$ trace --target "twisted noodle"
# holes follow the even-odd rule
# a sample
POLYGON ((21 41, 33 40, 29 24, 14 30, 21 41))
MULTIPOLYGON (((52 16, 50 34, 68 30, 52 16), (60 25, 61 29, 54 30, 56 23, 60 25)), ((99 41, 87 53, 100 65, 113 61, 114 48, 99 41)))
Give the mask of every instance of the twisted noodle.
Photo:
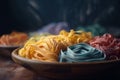
POLYGON ((10 34, 6 34, 1 36, 0 39, 0 45, 13 45, 11 46, 19 45, 23 45, 23 44, 28 38, 27 34, 26 34, 22 32, 13 32, 10 34))
POLYGON ((71 46, 71 45, 80 43, 81 42, 88 42, 92 37, 90 32, 86 32, 80 31, 82 32, 77 32, 73 30, 69 31, 71 32, 67 32, 64 30, 62 30, 58 36, 60 40, 61 41, 62 41, 66 42, 67 46, 71 46))
POLYGON ((29 39, 24 46, 24 47, 19 50, 19 55, 23 57, 31 59, 44 61, 51 62, 56 62, 58 61, 58 57, 61 50, 61 49, 64 50, 68 47, 66 46, 68 46, 82 42, 88 42, 91 38, 92 37, 90 32, 83 32, 77 33, 73 30, 72 30, 69 32, 63 30, 58 34, 60 35, 55 35, 43 36, 38 40, 37 40, 34 38, 29 39))
POLYGON ((105 53, 106 53, 107 56, 106 59, 116 59, 120 58, 120 39, 115 38, 113 35, 109 34, 105 34, 102 36, 97 36, 93 38, 93 39, 89 41, 89 44, 94 47, 101 50, 105 53))
POLYGON ((59 57, 59 62, 86 62, 99 61, 103 60, 107 57, 106 56, 102 51, 98 50, 95 48, 85 43, 78 43, 80 44, 76 44, 68 47, 66 48, 68 49, 63 51, 62 49, 59 57))

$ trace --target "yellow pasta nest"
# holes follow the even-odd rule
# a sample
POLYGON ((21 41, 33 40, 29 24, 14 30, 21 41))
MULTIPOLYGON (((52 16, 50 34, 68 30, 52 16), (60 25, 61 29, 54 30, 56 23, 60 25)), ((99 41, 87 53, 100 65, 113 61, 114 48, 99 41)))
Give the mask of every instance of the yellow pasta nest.
POLYGON ((61 49, 64 50, 68 47, 66 46, 71 46, 71 45, 80 43, 81 42, 88 42, 92 37, 91 33, 89 32, 77 31, 77 32, 73 30, 70 30, 70 32, 68 32, 64 30, 63 30, 58 34, 60 35, 55 35, 43 36, 38 40, 34 38, 30 38, 26 43, 23 48, 22 47, 19 51, 19 55, 26 58, 36 60, 51 62, 56 62, 58 61, 58 57, 61 50, 61 49))

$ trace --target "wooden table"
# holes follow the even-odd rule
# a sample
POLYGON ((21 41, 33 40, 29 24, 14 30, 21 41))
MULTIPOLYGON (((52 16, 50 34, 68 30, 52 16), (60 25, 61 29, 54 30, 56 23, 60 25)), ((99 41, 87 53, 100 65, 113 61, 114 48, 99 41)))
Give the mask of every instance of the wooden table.
POLYGON ((0 80, 51 80, 49 79, 43 78, 36 76, 36 74, 32 72, 17 64, 13 62, 11 58, 6 57, 2 56, 0 56, 0 80))
MULTIPOLYGON (((43 78, 38 76, 34 73, 17 64, 13 62, 11 58, 3 57, 5 56, 0 56, 0 80, 53 80, 51 79, 43 78)), ((95 77, 97 76, 92 75, 94 79, 96 78, 102 80, 108 80, 108 79, 112 80, 110 79, 115 80, 120 80, 120 66, 118 66, 118 69, 112 70, 108 73, 104 73, 99 76, 95 77)), ((84 80, 86 80, 85 78, 84 80)), ((89 80, 88 78, 87 80, 89 80)))

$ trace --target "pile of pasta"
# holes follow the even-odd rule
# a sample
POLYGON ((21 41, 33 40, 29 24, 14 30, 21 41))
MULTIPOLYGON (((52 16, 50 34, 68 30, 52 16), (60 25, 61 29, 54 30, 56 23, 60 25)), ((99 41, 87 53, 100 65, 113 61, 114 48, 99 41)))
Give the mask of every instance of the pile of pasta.
POLYGON ((5 34, 0 37, 0 45, 3 46, 20 46, 24 44, 28 39, 28 35, 26 33, 14 31, 9 34, 5 34))
POLYGON ((100 50, 106 54, 106 60, 120 59, 120 39, 113 36, 113 35, 107 33, 101 36, 96 36, 92 39, 89 41, 89 44, 99 50, 100 50))
POLYGON ((26 58, 34 60, 37 60, 51 62, 58 62, 58 58, 61 50, 64 50, 69 46, 80 43, 81 42, 87 43, 88 42, 91 40, 92 36, 91 32, 78 31, 70 30, 70 32, 64 31, 66 30, 61 30, 59 34, 57 35, 49 35, 40 37, 40 39, 39 40, 34 38, 35 37, 31 37, 25 44, 24 47, 19 50, 19 55, 26 58))

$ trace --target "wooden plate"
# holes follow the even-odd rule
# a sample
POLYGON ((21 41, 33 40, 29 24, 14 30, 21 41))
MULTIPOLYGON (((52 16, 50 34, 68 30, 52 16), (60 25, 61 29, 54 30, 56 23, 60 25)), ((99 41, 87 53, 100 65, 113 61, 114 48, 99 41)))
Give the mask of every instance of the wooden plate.
POLYGON ((92 75, 92 77, 95 76, 105 74, 108 72, 108 74, 111 70, 112 72, 112 69, 117 69, 119 65, 120 68, 120 59, 116 60, 101 61, 97 62, 90 62, 74 63, 63 63, 55 62, 57 63, 53 62, 44 62, 28 59, 24 58, 19 56, 18 53, 19 48, 17 49, 15 49, 12 53, 12 58, 16 63, 21 65, 30 70, 34 72, 38 75, 44 77, 55 79, 70 79, 74 78, 72 79, 77 78, 90 78, 92 75))

